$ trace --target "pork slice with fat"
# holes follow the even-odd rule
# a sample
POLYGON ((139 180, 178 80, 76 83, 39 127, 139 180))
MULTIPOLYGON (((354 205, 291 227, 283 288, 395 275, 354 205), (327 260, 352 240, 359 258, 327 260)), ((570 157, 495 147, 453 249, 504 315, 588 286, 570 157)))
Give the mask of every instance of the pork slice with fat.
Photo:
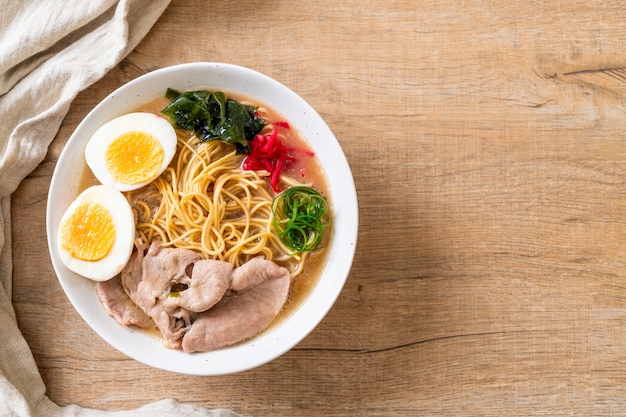
POLYGON ((142 242, 139 238, 135 242, 135 248, 128 262, 121 272, 120 277, 121 283, 131 300, 136 303, 137 297, 137 287, 142 278, 142 265, 143 259, 150 245, 142 242))
POLYGON ((290 283, 290 276, 288 275, 282 277, 268 280, 245 291, 225 297, 212 308, 204 312, 200 313, 182 339, 182 349, 186 352, 203 352, 226 347, 253 337, 267 327, 275 318, 282 308, 287 299, 290 283))
POLYGON ((119 275, 107 281, 98 282, 96 285, 97 294, 100 299, 103 306, 108 315, 115 319, 118 323, 125 327, 132 325, 142 328, 147 328, 153 324, 151 319, 145 312, 135 305, 128 295, 123 287, 119 275))
POLYGON ((141 267, 137 267, 137 260, 128 268, 133 268, 133 274, 129 281, 140 271, 141 279, 137 282, 134 300, 137 305, 153 320, 160 332, 162 344, 169 348, 180 348, 182 338, 189 328, 192 314, 186 310, 168 302, 172 285, 188 278, 187 271, 193 263, 201 259, 200 255, 190 250, 175 248, 164 248, 157 242, 153 242, 141 260, 141 267))
POLYGON ((231 289, 237 291, 242 291, 256 286, 267 280, 272 279, 281 278, 289 275, 289 271, 285 268, 280 266, 274 262, 266 259, 260 255, 246 262, 240 266, 234 269, 232 274, 231 289))
POLYGON ((176 283, 185 285, 183 289, 169 296, 165 302, 168 305, 175 305, 193 312, 201 312, 213 307, 216 303, 220 301, 230 286, 233 267, 232 263, 216 260, 200 260, 193 263, 187 270, 187 275, 176 283))
POLYGON ((191 316, 189 312, 183 309, 174 309, 174 310, 163 308, 158 305, 152 310, 151 315, 161 334, 161 342, 164 347, 171 349, 180 349, 183 337, 190 328, 191 322, 191 316))
POLYGON ((144 257, 142 263, 142 277, 137 286, 137 297, 136 302, 144 311, 149 312, 157 303, 162 297, 169 296, 170 289, 173 284, 185 279, 187 275, 186 271, 189 266, 196 261, 201 259, 200 255, 190 250, 175 248, 162 248, 158 242, 153 242, 144 257))

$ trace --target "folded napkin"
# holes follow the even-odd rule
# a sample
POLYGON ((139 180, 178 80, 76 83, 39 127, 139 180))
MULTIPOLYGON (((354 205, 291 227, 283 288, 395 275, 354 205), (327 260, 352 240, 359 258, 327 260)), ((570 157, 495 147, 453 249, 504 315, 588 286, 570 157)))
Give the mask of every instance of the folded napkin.
POLYGON ((3 0, 0 4, 0 113, 2 117, 0 127, 0 237, 0 416, 31 417, 168 416, 175 417, 240 416, 233 411, 221 409, 210 410, 165 399, 148 404, 138 409, 109 412, 84 408, 77 405, 59 406, 46 397, 44 384, 31 353, 19 330, 11 300, 11 249, 10 196, 25 176, 42 161, 72 101, 80 91, 97 81, 116 65, 139 43, 166 8, 170 0, 90 0, 67 2, 56 0, 3 0))

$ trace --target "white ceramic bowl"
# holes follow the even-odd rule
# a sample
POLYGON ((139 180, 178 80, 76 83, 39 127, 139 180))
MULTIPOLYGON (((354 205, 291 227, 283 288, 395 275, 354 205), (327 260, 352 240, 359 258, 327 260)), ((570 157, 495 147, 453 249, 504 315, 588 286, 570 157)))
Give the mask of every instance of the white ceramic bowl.
POLYGON ((358 206, 353 177, 343 152, 332 132, 316 111, 294 92, 278 82, 253 70, 228 64, 203 62, 177 65, 150 72, 130 82, 113 92, 94 108, 79 125, 68 141, 60 157, 52 178, 47 207, 47 226, 48 244, 53 265, 61 285, 76 310, 94 331, 111 345, 131 358, 153 367, 178 373, 197 375, 222 375, 248 370, 264 364, 282 355, 301 341, 315 328, 328 312, 341 292, 350 271, 356 247, 358 228, 358 206), (59 259, 56 239, 59 221, 64 211, 80 191, 80 181, 85 169, 84 148, 92 133, 102 124, 164 94, 167 87, 183 90, 200 88, 242 93, 274 108, 302 134, 316 153, 326 174, 334 212, 334 229, 328 261, 317 284, 298 309, 279 325, 243 344, 211 352, 190 354, 164 348, 158 339, 141 331, 122 327, 105 313, 95 291, 95 283, 68 270, 59 259))

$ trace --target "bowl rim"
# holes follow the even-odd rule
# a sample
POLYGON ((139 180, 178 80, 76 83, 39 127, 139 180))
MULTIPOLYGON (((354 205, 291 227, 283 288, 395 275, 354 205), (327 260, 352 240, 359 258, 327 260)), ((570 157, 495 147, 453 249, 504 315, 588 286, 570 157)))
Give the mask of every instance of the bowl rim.
POLYGON ((354 179, 346 157, 338 141, 322 117, 299 95, 278 81, 253 69, 237 65, 217 62, 190 62, 157 69, 142 75, 124 84, 109 94, 91 110, 77 126, 62 150, 52 175, 46 210, 46 229, 49 252, 57 278, 74 308, 95 333, 120 352, 148 366, 172 372, 191 375, 221 375, 241 372, 261 366, 279 357, 294 347, 313 331, 328 313, 341 293, 349 275, 355 255, 358 232, 358 203, 354 179), (226 91, 241 93, 272 107, 300 130, 301 135, 317 154, 326 176, 334 218, 334 228, 330 243, 331 248, 317 284, 295 310, 281 322, 244 343, 215 351, 191 354, 164 348, 158 339, 132 327, 124 328, 100 309, 93 309, 93 298, 89 293, 95 294, 95 283, 68 271, 58 257, 56 237, 60 215, 67 208, 58 206, 78 193, 79 183, 71 177, 86 166, 76 167, 80 152, 95 129, 103 123, 159 96, 153 93, 160 82, 162 93, 165 88, 174 85, 180 89, 203 88, 221 88, 226 91), (174 79, 180 73, 187 74, 186 80, 174 79), (196 79, 206 79, 206 83, 190 82, 196 79), (68 175, 74 181, 71 186, 67 186, 68 175), (154 347, 158 349, 146 355, 145 351, 154 347), (275 103, 289 103, 284 106, 275 103))

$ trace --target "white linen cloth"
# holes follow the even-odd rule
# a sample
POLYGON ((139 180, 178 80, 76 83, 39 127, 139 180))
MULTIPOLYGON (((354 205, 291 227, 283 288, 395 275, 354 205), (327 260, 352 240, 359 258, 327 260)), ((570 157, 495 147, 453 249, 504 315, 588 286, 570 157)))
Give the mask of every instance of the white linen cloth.
POLYGON ((52 402, 45 394, 45 387, 32 355, 18 327, 11 301, 12 282, 11 249, 10 196, 25 176, 42 161, 72 101, 78 93, 101 78, 127 55, 147 33, 168 5, 170 0, 0 0, 0 159, 0 234, 0 416, 25 417, 97 417, 101 416, 130 417, 195 417, 240 416, 233 411, 222 409, 211 410, 191 405, 182 404, 170 399, 159 399, 136 410, 106 411, 83 408, 77 405, 60 406, 52 402))

